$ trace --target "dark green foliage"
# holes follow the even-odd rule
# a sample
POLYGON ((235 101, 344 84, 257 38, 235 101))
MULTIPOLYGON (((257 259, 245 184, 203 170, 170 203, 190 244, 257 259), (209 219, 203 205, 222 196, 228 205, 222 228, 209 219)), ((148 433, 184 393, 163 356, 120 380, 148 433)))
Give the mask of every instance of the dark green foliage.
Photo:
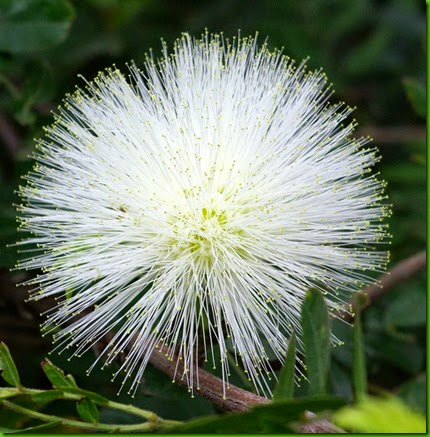
POLYGON ((361 315, 361 308, 364 295, 357 295, 355 298, 355 310, 353 326, 353 336, 354 358, 353 370, 354 372, 353 376, 355 395, 356 399, 359 400, 363 399, 367 392, 367 380, 366 365, 364 345, 362 332, 361 315))
MULTIPOLYGON (((259 31, 262 40, 268 35, 269 47, 284 47, 284 52, 298 61, 309 56, 309 68, 324 68, 336 91, 331 101, 342 100, 357 109, 354 115, 364 136, 375 126, 380 135, 373 135, 383 157, 378 169, 388 184, 387 193, 394 208, 389 228, 393 236, 391 250, 393 264, 426 246, 426 145, 422 135, 425 113, 425 3, 421 0, 374 1, 370 0, 255 1, 241 0, 185 0, 180 2, 144 0, 0 0, 0 339, 7 339, 20 370, 21 381, 6 346, 0 346, 1 386, 0 397, 8 397, 7 391, 20 384, 37 387, 45 380, 47 391, 22 400, 22 404, 56 413, 96 420, 97 414, 89 403, 115 397, 121 383, 110 381, 112 372, 95 369, 89 378, 84 375, 94 358, 92 353, 68 363, 67 356, 55 357, 55 361, 66 373, 46 360, 44 370, 55 389, 51 388, 38 365, 51 348, 50 341, 41 344, 38 328, 39 311, 16 299, 15 283, 30 278, 30 272, 8 272, 20 256, 12 244, 25 236, 17 231, 15 204, 20 202, 15 192, 33 163, 28 157, 34 150, 33 138, 42 136, 42 126, 52 122, 52 115, 64 95, 84 83, 75 76, 80 73, 90 80, 100 70, 114 63, 126 73, 125 62, 134 59, 139 66, 150 46, 159 56, 161 36, 170 44, 183 30, 198 35, 207 27, 212 31, 224 31, 227 36, 236 35, 239 27, 243 35, 259 31), (77 413, 75 403, 57 406, 64 390, 84 397, 77 413), (401 129, 398 141, 386 132, 391 128, 401 129)), ((361 314, 368 391, 383 390, 396 393, 416 409, 425 410, 425 340, 426 275, 422 273, 396 288, 361 314)), ((293 391, 296 401, 316 392, 333 394, 349 402, 353 399, 354 339, 352 327, 334 319, 334 332, 346 345, 332 349, 329 366, 329 347, 323 350, 320 341, 327 345, 327 335, 315 329, 315 321, 327 323, 317 304, 306 319, 305 336, 309 341, 309 331, 320 338, 311 350, 310 356, 303 358, 301 344, 297 343, 297 359, 288 353, 275 393, 277 399, 289 399, 293 391), (299 363, 302 358, 307 365, 310 382, 302 381, 300 388, 292 383, 293 361, 299 363)), ((215 408, 201 396, 191 399, 186 390, 173 383, 160 372, 149 366, 143 377, 143 390, 132 400, 124 390, 116 399, 150 409, 165 418, 187 420, 216 413, 215 408)), ((20 426, 36 432, 40 429, 18 414, 0 407, 0 432, 20 426)), ((265 413, 251 413, 255 429, 287 432, 290 425, 275 418, 268 420, 265 413)), ((240 428, 243 419, 223 418, 199 419, 210 433, 227 426, 229 431, 240 428)), ((100 407, 100 422, 135 423, 135 418, 125 413, 100 407)), ((231 382, 248 390, 249 386, 233 368, 231 382)), ((64 431, 53 423, 41 427, 52 426, 47 432, 64 431)))
POLYGON ((296 345, 296 335, 294 331, 290 339, 287 353, 285 361, 283 367, 279 373, 278 378, 278 382, 274 390, 273 397, 273 401, 283 401, 291 399, 293 397, 295 380, 296 345))
POLYGON ((427 110, 426 109, 426 88, 425 83, 415 79, 408 78, 404 80, 404 84, 405 90, 410 101, 414 109, 417 114, 424 118, 426 115, 427 110))
POLYGON ((305 361, 307 368, 307 375, 309 382, 309 394, 326 394, 327 382, 330 360, 330 337, 329 314, 323 295, 317 290, 312 289, 307 292, 304 303, 302 307, 302 320, 303 338, 305 357, 305 361))
POLYGON ((66 37, 70 29, 74 15, 71 3, 67 0, 3 0, 0 4, 0 50, 3 51, 16 54, 31 53, 52 48, 62 42, 66 37))

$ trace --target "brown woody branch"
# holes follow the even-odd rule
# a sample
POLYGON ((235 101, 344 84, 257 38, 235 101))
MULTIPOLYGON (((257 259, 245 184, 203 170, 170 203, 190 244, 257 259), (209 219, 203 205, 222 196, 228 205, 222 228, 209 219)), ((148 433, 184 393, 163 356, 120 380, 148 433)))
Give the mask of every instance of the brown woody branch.
MULTIPOLYGON (((374 302, 386 294, 395 286, 405 281, 421 271, 425 270, 426 264, 426 251, 422 251, 407 258, 401 261, 397 264, 388 272, 379 277, 377 283, 371 285, 362 291, 362 294, 366 295, 368 299, 365 305, 361 310, 365 309, 374 302)), ((353 318, 352 314, 348 313, 341 318, 350 322, 353 318)))
POLYGON ((425 126, 415 125, 406 125, 404 126, 366 126, 362 128, 357 132, 357 136, 369 136, 377 144, 399 144, 412 141, 426 140, 426 130, 425 126))
MULTIPOLYGON (((245 411, 251 407, 257 405, 265 404, 271 402, 267 398, 254 394, 230 384, 230 388, 226 390, 227 392, 225 397, 223 397, 223 381, 219 378, 208 372, 199 368, 198 373, 198 382, 195 373, 193 377, 193 387, 199 387, 198 392, 199 394, 224 411, 245 411)), ((176 360, 172 361, 168 360, 163 352, 155 349, 151 356, 150 361, 152 365, 167 375, 176 382, 182 385, 188 386, 187 379, 182 377, 183 373, 183 365, 181 359, 177 367, 176 360)))
POLYGON ((0 137, 3 141, 10 156, 13 158, 16 156, 18 149, 20 140, 19 136, 11 122, 8 120, 4 114, 0 113, 0 137))
MULTIPOLYGON (((270 403, 269 399, 252 393, 230 384, 225 397, 223 395, 223 381, 209 372, 199 369, 198 371, 199 379, 194 373, 193 380, 193 386, 198 388, 199 394, 224 411, 234 411, 238 412, 245 411, 252 407, 270 403)), ((187 379, 183 377, 183 365, 181 359, 178 364, 176 360, 170 361, 162 350, 154 350, 151 356, 150 361, 152 365, 170 377, 174 381, 184 386, 188 386, 187 379)), ((339 433, 345 432, 325 419, 316 419, 314 414, 309 412, 306 416, 308 422, 300 426, 299 431, 305 433, 339 433)))

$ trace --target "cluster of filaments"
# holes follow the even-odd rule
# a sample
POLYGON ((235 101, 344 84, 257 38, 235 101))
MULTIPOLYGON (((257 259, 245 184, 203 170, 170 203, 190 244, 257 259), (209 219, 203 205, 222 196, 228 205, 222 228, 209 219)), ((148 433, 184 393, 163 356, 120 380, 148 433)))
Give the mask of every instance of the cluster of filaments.
POLYGON ((198 41, 185 34, 159 62, 148 56, 143 71, 132 65, 128 80, 115 67, 101 74, 85 88, 67 97, 54 122, 38 145, 37 163, 21 190, 23 205, 19 208, 23 229, 34 235, 24 241, 35 253, 20 266, 27 269, 42 269, 43 273, 30 282, 35 286, 33 298, 55 297, 57 304, 48 312, 44 330, 53 333, 58 352, 71 347, 78 357, 110 332, 110 341, 96 362, 112 363, 121 352, 126 355, 114 376, 124 372, 124 381, 131 376, 130 392, 135 393, 153 349, 158 349, 177 364, 177 372, 187 381, 191 392, 199 387, 198 366, 202 358, 221 370, 226 396, 232 363, 240 364, 259 392, 269 393, 270 358, 284 359, 291 331, 300 331, 300 310, 306 291, 313 286, 323 291, 332 311, 346 304, 349 295, 371 281, 366 272, 384 270, 388 254, 377 247, 388 238, 384 220, 390 212, 383 199, 383 183, 368 172, 378 159, 374 147, 366 147, 367 139, 352 139, 353 123, 344 122, 352 110, 342 104, 329 105, 330 88, 322 71, 307 72, 303 63, 297 66, 278 51, 269 52, 264 44, 260 49, 251 37, 228 42, 218 35, 205 35, 198 41))

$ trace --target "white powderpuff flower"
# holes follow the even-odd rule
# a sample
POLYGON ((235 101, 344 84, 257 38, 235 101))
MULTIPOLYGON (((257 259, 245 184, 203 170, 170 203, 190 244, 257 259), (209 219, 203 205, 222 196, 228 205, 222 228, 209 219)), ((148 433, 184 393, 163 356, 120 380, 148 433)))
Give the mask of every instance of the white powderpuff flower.
POLYGON ((154 347, 161 348, 171 360, 183 360, 182 376, 192 391, 197 388, 199 355, 221 367, 226 396, 231 362, 239 360, 259 393, 271 393, 267 380, 271 373, 269 355, 283 361, 292 330, 299 331, 300 310, 306 291, 312 287, 322 290, 332 311, 345 303, 350 294, 371 281, 365 271, 384 270, 388 253, 375 247, 389 238, 384 220, 391 210, 383 201, 384 184, 369 172, 378 159, 376 150, 364 139, 351 138, 356 122, 345 122, 352 110, 342 103, 329 105, 330 88, 322 71, 307 72, 304 62, 297 66, 279 51, 270 52, 265 44, 259 48, 254 38, 235 38, 231 41, 207 33, 197 40, 184 33, 169 54, 164 43, 162 60, 148 56, 142 71, 133 65, 128 79, 114 67, 66 98, 45 138, 39 141, 35 168, 27 177, 27 185, 21 188, 23 203, 19 209, 23 229, 33 234, 24 241, 37 252, 22 262, 22 268, 43 270, 34 280, 33 300, 53 295, 58 303, 48 312, 45 330, 52 331, 59 351, 72 347, 78 357, 108 333, 114 333, 100 357, 109 365, 121 351, 128 351, 117 373, 125 372, 124 380, 131 376, 130 392, 135 393, 154 347))

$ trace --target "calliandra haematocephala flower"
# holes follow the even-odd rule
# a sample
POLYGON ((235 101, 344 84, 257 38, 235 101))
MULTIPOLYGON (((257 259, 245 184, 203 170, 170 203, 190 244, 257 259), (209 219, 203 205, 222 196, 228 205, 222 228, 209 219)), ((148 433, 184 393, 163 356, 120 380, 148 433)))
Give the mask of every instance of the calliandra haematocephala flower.
POLYGON ((120 352, 126 351, 125 358, 114 375, 122 373, 131 393, 136 392, 153 349, 162 349, 171 360, 182 360, 181 372, 192 392, 198 388, 198 362, 200 354, 220 368, 224 382, 224 395, 228 397, 228 380, 232 360, 240 362, 259 393, 271 393, 267 381, 271 374, 269 354, 283 361, 292 330, 300 332, 300 310, 306 291, 312 287, 324 292, 331 312, 342 306, 353 292, 372 281, 368 272, 385 270, 388 252, 378 248, 390 238, 384 220, 391 212, 383 194, 384 184, 370 170, 378 160, 377 150, 365 140, 351 137, 356 124, 347 120, 352 110, 343 103, 329 104, 330 88, 322 71, 308 71, 304 63, 297 65, 279 51, 269 51, 266 44, 259 47, 254 37, 225 40, 224 36, 205 34, 198 40, 186 34, 176 41, 170 54, 165 43, 160 61, 149 55, 141 70, 132 64, 128 78, 115 67, 107 70, 66 98, 37 148, 35 169, 27 175, 27 185, 21 188, 20 226, 33 235, 23 241, 35 251, 19 265, 23 268, 43 270, 30 284, 34 284, 33 300, 54 295, 57 303, 47 314, 44 331, 53 333, 58 352, 71 347, 78 357, 110 332, 112 338, 96 362, 111 363, 120 352))

